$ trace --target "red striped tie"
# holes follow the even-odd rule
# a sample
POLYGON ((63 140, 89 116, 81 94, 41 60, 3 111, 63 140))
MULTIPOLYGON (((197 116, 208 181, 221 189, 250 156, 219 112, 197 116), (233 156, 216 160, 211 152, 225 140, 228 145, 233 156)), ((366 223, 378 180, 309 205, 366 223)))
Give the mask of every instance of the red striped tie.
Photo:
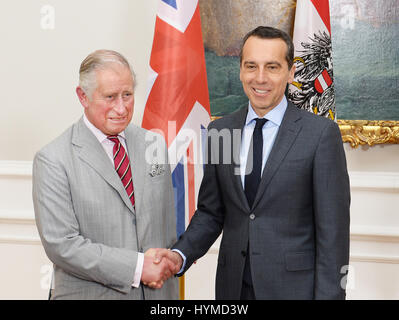
POLYGON ((114 143, 113 151, 113 155, 115 168, 118 174, 121 179, 129 198, 134 208, 135 204, 134 191, 132 177, 129 159, 125 149, 118 139, 118 136, 108 136, 108 139, 114 143))

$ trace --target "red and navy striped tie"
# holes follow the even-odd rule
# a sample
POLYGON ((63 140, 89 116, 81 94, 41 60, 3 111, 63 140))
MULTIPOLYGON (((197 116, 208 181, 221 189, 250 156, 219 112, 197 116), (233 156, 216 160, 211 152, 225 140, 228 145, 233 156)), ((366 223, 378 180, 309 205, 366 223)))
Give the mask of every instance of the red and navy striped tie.
POLYGON ((120 142, 117 136, 108 136, 108 139, 114 143, 113 152, 113 156, 115 168, 123 184, 133 206, 134 208, 135 206, 134 190, 133 186, 132 177, 129 159, 126 150, 120 142))

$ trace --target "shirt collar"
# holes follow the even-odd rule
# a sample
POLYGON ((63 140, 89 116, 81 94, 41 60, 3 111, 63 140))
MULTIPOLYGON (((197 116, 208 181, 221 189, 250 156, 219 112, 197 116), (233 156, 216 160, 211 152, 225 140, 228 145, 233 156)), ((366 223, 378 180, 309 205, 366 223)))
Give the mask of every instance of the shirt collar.
MULTIPOLYGON (((285 96, 284 94, 282 101, 274 108, 266 114, 263 118, 264 118, 278 126, 280 126, 288 104, 285 96)), ((259 117, 255 112, 252 107, 251 103, 249 101, 249 104, 247 116, 245 124, 246 126, 250 123, 255 119, 259 118, 259 117)))
MULTIPOLYGON (((106 135, 100 130, 91 123, 88 119, 84 113, 83 116, 83 120, 84 122, 88 128, 94 135, 98 140, 101 143, 105 142, 103 141, 108 141, 107 138, 108 136, 106 135)), ((118 134, 118 137, 123 137, 121 138, 125 139, 125 134, 123 130, 122 132, 118 134)))

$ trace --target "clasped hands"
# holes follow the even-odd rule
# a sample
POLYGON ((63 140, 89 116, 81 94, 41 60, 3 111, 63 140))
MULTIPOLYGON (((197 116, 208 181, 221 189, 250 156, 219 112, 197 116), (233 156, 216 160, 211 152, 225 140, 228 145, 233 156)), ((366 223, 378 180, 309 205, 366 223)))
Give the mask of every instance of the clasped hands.
POLYGON ((151 248, 146 251, 144 255, 144 261, 142 274, 141 278, 141 282, 145 285, 155 289, 160 289, 163 285, 166 280, 171 277, 175 275, 181 268, 183 260, 179 253, 169 250, 171 249, 157 248, 158 249, 151 248))

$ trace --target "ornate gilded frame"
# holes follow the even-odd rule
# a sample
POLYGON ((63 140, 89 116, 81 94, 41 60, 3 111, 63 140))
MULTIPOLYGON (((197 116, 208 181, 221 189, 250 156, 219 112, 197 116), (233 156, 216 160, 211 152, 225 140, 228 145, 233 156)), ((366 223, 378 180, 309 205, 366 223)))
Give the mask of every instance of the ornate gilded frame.
POLYGON ((352 148, 356 148, 360 145, 367 145, 371 146, 379 144, 399 144, 399 121, 389 121, 367 120, 344 120, 338 119, 337 122, 340 128, 342 138, 344 143, 350 143, 352 148))

